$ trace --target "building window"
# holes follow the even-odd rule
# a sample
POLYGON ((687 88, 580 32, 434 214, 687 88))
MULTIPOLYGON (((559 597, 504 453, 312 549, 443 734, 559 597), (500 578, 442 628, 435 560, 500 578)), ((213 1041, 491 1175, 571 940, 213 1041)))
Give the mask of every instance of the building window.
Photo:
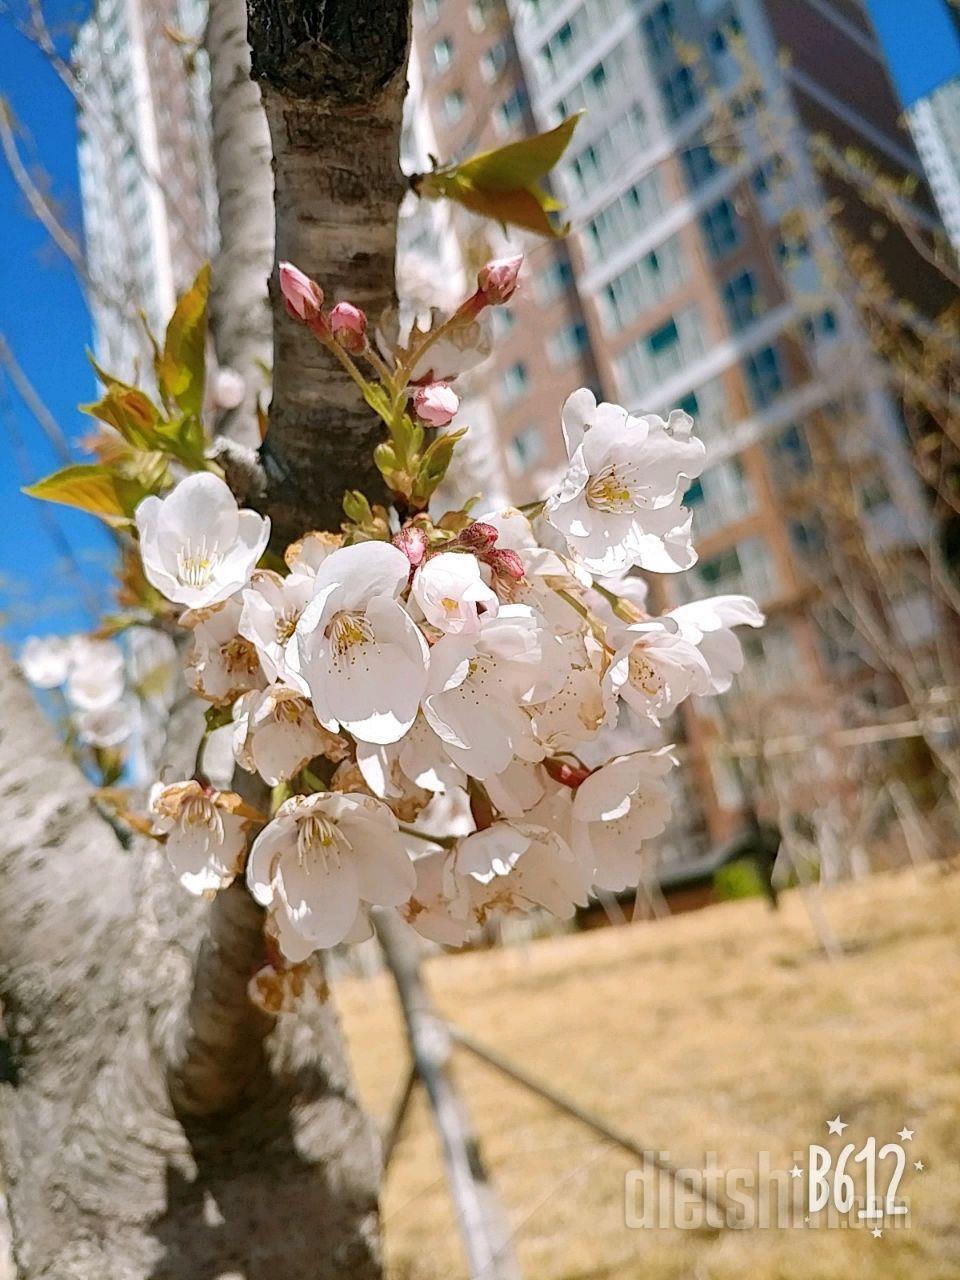
POLYGON ((755 498, 741 459, 733 458, 714 465, 704 472, 688 491, 683 501, 694 509, 694 532, 696 537, 703 537, 746 516, 755 510, 755 498))
POLYGON ((466 105, 463 93, 459 90, 453 90, 445 95, 442 105, 442 112, 445 123, 450 126, 457 124, 463 117, 466 105))
POLYGON ((499 40, 488 48, 481 57, 480 62, 481 72, 487 83, 492 83, 500 76, 507 64, 509 53, 507 42, 503 40, 499 40))
POLYGON ((650 251, 613 279, 604 289, 603 298, 607 327, 615 331, 627 326, 652 305, 666 297, 682 283, 685 275, 685 262, 679 237, 673 236, 655 249, 650 251))
POLYGON ((655 57, 664 57, 674 52, 675 28, 675 17, 673 5, 669 0, 662 0, 643 21, 643 28, 651 54, 655 57))
POLYGON ((752 397, 757 408, 762 408, 770 404, 783 388, 784 382, 779 355, 775 347, 766 346, 747 358, 744 366, 752 397))
POLYGON ((710 559, 702 560, 677 584, 685 596, 695 598, 701 589, 706 589, 709 594, 749 594, 760 601, 769 600, 777 588, 777 579, 773 559, 763 538, 750 538, 726 549, 710 559))
POLYGON ((543 437, 539 427, 534 424, 520 431, 510 442, 507 447, 507 457, 508 467, 512 474, 517 475, 529 470, 541 461, 545 451, 543 437))
POLYGON ((504 372, 501 378, 501 397, 507 405, 512 404, 524 395, 529 383, 529 374, 526 364, 521 361, 517 361, 504 372))
POLYGON ((810 472, 813 464, 805 433, 799 426, 791 423, 767 444, 766 451, 774 483, 780 488, 787 489, 810 472))
POLYGON ((806 561, 816 561, 824 555, 826 550, 826 538, 822 522, 816 514, 810 513, 802 519, 795 519, 789 522, 789 535, 791 544, 799 557, 806 561))
POLYGON ((495 124, 501 133, 507 133, 523 123, 528 101, 526 92, 522 87, 518 87, 497 107, 495 113, 495 124))
POLYGON ((468 20, 472 29, 478 33, 485 30, 490 20, 495 16, 497 8, 497 0, 473 0, 468 9, 468 20))
POLYGON ((441 5, 441 0, 422 0, 421 7, 425 22, 429 25, 433 25, 437 20, 439 16, 441 5))
POLYGON ((723 284, 722 295, 730 326, 735 332, 748 328, 766 308, 763 296, 753 271, 742 271, 723 284))
POLYGON ((577 50, 588 33, 583 22, 584 12, 582 7, 571 18, 564 22, 543 46, 537 56, 538 72, 542 81, 548 83, 555 79, 574 59, 577 50))
POLYGON ((722 199, 705 211, 701 216, 701 227, 711 255, 715 259, 721 259, 733 250, 741 242, 739 216, 730 200, 722 199))
POLYGON ((494 338, 501 338, 511 331, 516 323, 516 313, 512 308, 505 306, 497 306, 489 309, 490 322, 494 338))
MULTIPOLYGON (((589 145, 578 152, 563 168, 564 179, 574 197, 592 196, 595 189, 619 174, 624 164, 633 158, 646 141, 647 131, 645 115, 640 103, 634 103, 589 145)), ((655 186, 658 180, 655 172, 649 175, 655 186)), ((647 185, 645 180, 636 187, 647 185)))
POLYGON ((616 47, 592 68, 588 74, 561 99, 557 101, 550 113, 555 123, 581 109, 600 109, 613 103, 621 89, 626 70, 626 59, 624 49, 622 45, 616 47))
POLYGON ((573 272, 569 261, 565 258, 557 258, 544 270, 536 278, 534 287, 539 302, 543 305, 549 305, 567 292, 573 283, 573 272))
POLYGON ((662 190, 658 174, 654 171, 635 183, 592 218, 586 225, 584 242, 587 255, 591 261, 598 262, 625 245, 663 209, 662 190))
POLYGON ((589 346, 588 328, 581 322, 574 322, 563 327, 554 334, 549 341, 548 348, 550 358, 555 367, 562 367, 581 356, 589 346))
POLYGON ((702 143, 697 143, 685 149, 682 153, 682 160, 689 185, 695 189, 701 186, 718 171, 719 166, 710 147, 702 143))
POLYGON ((682 370, 704 352, 704 336, 698 308, 693 304, 642 338, 629 345, 617 362, 618 374, 626 395, 637 400, 647 400, 659 381, 682 370))
POLYGON ((442 37, 433 44, 431 54, 431 62, 434 73, 440 73, 446 70, 451 64, 453 55, 453 43, 449 37, 442 37))
POLYGON ((669 117, 673 121, 679 121, 700 103, 700 93, 693 68, 681 64, 660 81, 661 92, 663 96, 669 117))
POLYGON ((815 314, 803 317, 801 321, 801 328, 808 342, 815 344, 829 342, 835 337, 838 331, 838 324, 835 312, 829 307, 815 314))

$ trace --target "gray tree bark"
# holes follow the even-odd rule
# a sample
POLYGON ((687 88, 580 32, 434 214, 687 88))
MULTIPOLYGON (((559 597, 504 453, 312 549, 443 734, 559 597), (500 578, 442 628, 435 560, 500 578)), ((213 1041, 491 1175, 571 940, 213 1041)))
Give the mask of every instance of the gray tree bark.
POLYGON ((274 254, 273 178, 270 136, 257 85, 251 79, 245 0, 210 0, 204 44, 210 65, 213 162, 218 196, 219 254, 213 267, 209 318, 219 364, 234 368, 244 379, 246 390, 242 405, 224 414, 217 429, 241 443, 255 447, 259 442, 256 419, 257 398, 269 386, 272 357, 272 317, 267 290, 274 254))
MULTIPOLYGON (((70 764, 6 656, 0 655, 0 999, 4 1011, 9 1068, 0 1080, 0 1153, 20 1280, 227 1280, 375 1280, 381 1274, 376 1203, 380 1159, 372 1129, 356 1102, 333 1010, 306 1000, 296 1014, 265 1016, 247 1002, 246 981, 264 961, 261 912, 239 885, 206 904, 182 892, 155 847, 125 850, 91 806, 89 785, 70 764)), ((396 213, 403 191, 397 156, 410 21, 408 3, 266 3, 250 0, 250 34, 274 140, 278 251, 375 313, 392 297, 396 213)), ((343 489, 370 486, 373 424, 308 337, 284 316, 275 299, 276 352, 266 501, 280 539, 290 540, 308 528, 334 525, 343 489)), ((189 773, 180 761, 170 776, 189 773)))
MULTIPOLYGON (((405 188, 398 163, 411 8, 405 0, 247 0, 254 76, 258 79, 271 132, 275 160, 277 257, 293 262, 319 282, 329 297, 346 298, 366 310, 371 327, 393 300, 397 210, 405 188)), ((308 505, 316 528, 338 528, 345 480, 373 497, 383 489, 372 459, 372 447, 383 436, 380 421, 358 400, 356 389, 333 359, 308 331, 286 319, 275 295, 274 386, 269 433, 261 453, 268 480, 267 508, 273 521, 276 544, 282 547, 303 533, 302 510, 308 505)))

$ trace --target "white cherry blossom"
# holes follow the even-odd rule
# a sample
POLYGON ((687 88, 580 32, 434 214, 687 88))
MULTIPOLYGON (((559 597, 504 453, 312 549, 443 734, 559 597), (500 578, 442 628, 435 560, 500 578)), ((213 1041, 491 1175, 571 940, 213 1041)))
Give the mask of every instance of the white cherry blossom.
POLYGON ((752 598, 744 595, 723 595, 692 602, 672 610, 666 615, 676 623, 682 636, 697 646, 710 671, 709 694, 723 693, 731 687, 733 676, 743 670, 744 658, 742 646, 732 629, 736 625, 746 625, 756 628, 764 625, 764 615, 752 598))
POLYGON ((245 586, 266 545, 270 528, 269 518, 239 507, 225 482, 209 472, 187 475, 165 499, 150 495, 138 505, 135 515, 140 541, 140 551, 146 578, 169 600, 197 610, 223 601, 245 586))
POLYGON ((453 856, 445 850, 437 849, 417 858, 414 863, 416 883, 408 905, 401 912, 420 936, 442 945, 456 947, 462 946, 478 929, 478 924, 471 914, 471 901, 470 886, 453 870, 453 856))
POLYGON ((684 699, 692 694, 704 695, 710 692, 710 669, 697 644, 682 633, 677 622, 667 616, 632 624, 623 629, 621 645, 612 657, 603 682, 608 710, 612 711, 616 698, 620 697, 639 714, 657 720, 671 714, 684 699))
POLYGON ((532 723, 535 737, 549 753, 569 751, 595 736, 604 720, 605 710, 601 679, 602 648, 591 632, 571 632, 560 638, 566 656, 567 672, 563 685, 557 692, 531 710, 532 723))
POLYGON ((119 746, 131 736, 133 725, 133 714, 131 708, 122 700, 100 708, 79 711, 75 717, 75 724, 80 741, 95 748, 111 748, 119 746))
POLYGON ((423 612, 425 620, 445 633, 453 635, 474 635, 479 631, 482 618, 495 616, 499 609, 499 600, 495 592, 483 581, 479 562, 474 555, 455 552, 443 552, 430 557, 415 572, 412 587, 412 596, 423 612))
POLYGON ((249 772, 257 772, 271 787, 290 778, 316 756, 323 755, 336 762, 345 758, 348 748, 346 741, 330 733, 319 724, 308 698, 298 690, 282 686, 272 686, 263 691, 247 693, 235 705, 234 753, 238 763, 249 772))
POLYGON ((598 405, 591 391, 583 388, 570 396, 563 407, 562 424, 569 463, 558 492, 545 503, 545 518, 564 535, 571 553, 596 574, 612 574, 634 565, 663 573, 689 567, 695 560, 689 536, 690 514, 682 505, 682 489, 704 469, 705 451, 702 443, 691 435, 692 421, 687 415, 675 410, 666 422, 655 415, 634 416, 621 406, 604 403, 598 405))
POLYGON ((743 668, 743 649, 732 628, 738 625, 763 626, 764 617, 754 601, 748 596, 719 596, 681 606, 663 616, 627 626, 620 632, 620 646, 612 659, 604 680, 608 709, 618 694, 639 713, 657 719, 671 713, 687 695, 705 696, 723 692, 731 686, 733 676, 743 668))
POLYGON ((398 741, 414 722, 427 679, 428 651, 425 639, 398 598, 407 585, 410 565, 406 555, 387 542, 364 542, 337 550, 322 562, 315 579, 315 594, 300 619, 286 660, 292 672, 307 683, 320 722, 335 732, 342 725, 359 740, 384 743, 398 741))
POLYGON ((344 940, 357 923, 358 914, 366 906, 396 907, 408 901, 417 879, 394 816, 383 803, 371 797, 329 792, 291 798, 282 804, 274 817, 254 841, 246 869, 249 890, 260 904, 276 912, 282 950, 292 959, 302 959, 304 955, 291 956, 283 937, 290 932, 313 949, 333 946, 344 940))
POLYGON ((544 753, 533 732, 528 708, 548 699, 562 687, 569 667, 562 643, 537 612, 523 605, 503 605, 497 617, 483 620, 477 637, 444 635, 432 649, 430 670, 423 707, 427 721, 443 741, 452 760, 471 776, 482 779, 505 770, 515 756, 534 761, 542 758, 544 753))
POLYGON ((208 609, 188 611, 181 616, 180 624, 192 630, 193 639, 185 664, 185 677, 188 685, 197 696, 216 704, 228 704, 244 693, 264 688, 266 680, 257 648, 252 641, 239 634, 242 605, 241 597, 237 594, 221 604, 208 609))
POLYGON ((150 804, 156 831, 166 834, 165 849, 168 860, 184 888, 196 895, 214 892, 229 885, 241 869, 251 823, 236 795, 203 788, 196 780, 165 785, 156 784, 151 793, 150 804))
POLYGON ((532 908, 540 906, 559 918, 570 918, 578 905, 584 906, 588 903, 589 882, 567 843, 558 833, 528 822, 498 821, 486 830, 466 837, 459 842, 453 866, 461 885, 466 883, 470 895, 472 916, 482 925, 493 911, 526 913, 532 908))
POLYGON ((256 649, 263 669, 270 681, 290 679, 286 661, 286 651, 303 611, 313 596, 315 577, 311 574, 294 572, 284 577, 271 570, 255 570, 249 585, 242 592, 242 610, 238 625, 239 634, 252 642, 256 649))
POLYGON ((71 647, 71 668, 66 687, 66 695, 71 704, 80 711, 101 711, 118 702, 124 691, 125 681, 123 649, 114 641, 78 637, 71 647))
POLYGON ((467 784, 464 774, 449 758, 440 739, 421 713, 401 740, 388 744, 356 743, 357 764, 368 787, 378 798, 394 800, 409 795, 412 789, 437 794, 461 789, 467 784))
POLYGON ((667 747, 658 751, 641 751, 615 759, 590 775, 577 789, 572 806, 570 837, 574 853, 593 883, 602 888, 616 892, 639 882, 642 869, 640 850, 641 842, 661 833, 669 820, 671 811, 670 796, 664 777, 676 762, 667 747))
POLYGON ((49 689, 62 686, 67 679, 71 665, 73 646, 73 638, 56 636, 30 636, 24 643, 19 659, 20 666, 26 679, 37 688, 49 689))
POLYGON ((295 542, 289 545, 284 554, 284 559, 291 573, 315 575, 320 566, 327 557, 343 545, 342 535, 321 531, 311 531, 295 542))

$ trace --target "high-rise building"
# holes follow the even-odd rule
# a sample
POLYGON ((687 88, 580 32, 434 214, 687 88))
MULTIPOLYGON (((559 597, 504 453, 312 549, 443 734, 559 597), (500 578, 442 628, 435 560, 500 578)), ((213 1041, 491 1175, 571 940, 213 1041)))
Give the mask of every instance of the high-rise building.
POLYGON ((869 7, 900 98, 906 108, 907 121, 954 250, 960 255, 960 11, 948 0, 919 0, 907 6, 896 0, 869 0, 869 7))
MULTIPOLYGON (((855 404, 858 429, 841 447, 856 459, 854 492, 866 537, 886 546, 923 536, 928 518, 887 376, 844 286, 843 232, 878 243, 876 252, 901 295, 911 300, 921 290, 913 252, 895 225, 873 235, 878 215, 841 163, 853 148, 898 177, 922 175, 863 5, 856 0, 511 0, 506 1, 418 0, 414 29, 428 76, 426 95, 445 160, 587 109, 555 180, 574 230, 564 245, 538 244, 530 254, 532 285, 518 310, 517 343, 505 343, 494 378, 501 441, 509 457, 558 461, 557 407, 572 385, 585 384, 638 412, 688 409, 709 446, 709 467, 690 491, 700 558, 694 572, 659 581, 665 603, 680 603, 688 593, 749 592, 768 610, 768 626, 749 642, 752 678, 769 691, 801 690, 804 702, 790 710, 794 727, 823 727, 850 654, 833 635, 818 587, 825 558, 824 531, 809 481, 812 463, 807 430, 855 404)), ((721 836, 740 801, 738 779, 710 744, 717 736, 714 709, 685 713, 685 728, 710 831, 721 836)), ((930 224, 933 211, 918 189, 916 216, 930 224)), ((519 497, 531 497, 527 469, 519 469, 519 497)), ((839 772, 826 758, 820 772, 839 772)))
POLYGON ((203 31, 205 7, 201 0, 99 0, 78 34, 73 55, 82 92, 79 116, 79 170, 97 357, 110 371, 131 377, 136 367, 150 377, 150 350, 140 311, 154 334, 162 334, 178 293, 190 282, 201 264, 211 258, 216 242, 216 200, 210 155, 208 90, 204 55, 197 47, 203 31))

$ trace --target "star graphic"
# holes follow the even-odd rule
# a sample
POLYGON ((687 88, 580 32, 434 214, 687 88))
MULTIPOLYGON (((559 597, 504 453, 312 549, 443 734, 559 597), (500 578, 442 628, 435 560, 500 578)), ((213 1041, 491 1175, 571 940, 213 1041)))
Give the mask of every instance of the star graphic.
POLYGON ((903 1127, 898 1133, 898 1137, 903 1141, 909 1141, 913 1139, 914 1133, 916 1131, 903 1127))
POLYGON ((803 1173, 803 1169, 799 1166, 796 1163, 789 1171, 792 1178, 796 1179, 801 1177, 803 1173))
POLYGON ((924 1171, 925 1167, 922 1160, 914 1161, 914 1167, 916 1171, 920 1172, 924 1171))
POLYGON ((882 1229, 878 1227, 872 1230, 871 1234, 874 1238, 878 1239, 882 1237, 882 1229))
POLYGON ((838 1113, 834 1120, 827 1121, 828 1132, 831 1134, 842 1135, 843 1130, 849 1125, 844 1121, 843 1123, 838 1113))

